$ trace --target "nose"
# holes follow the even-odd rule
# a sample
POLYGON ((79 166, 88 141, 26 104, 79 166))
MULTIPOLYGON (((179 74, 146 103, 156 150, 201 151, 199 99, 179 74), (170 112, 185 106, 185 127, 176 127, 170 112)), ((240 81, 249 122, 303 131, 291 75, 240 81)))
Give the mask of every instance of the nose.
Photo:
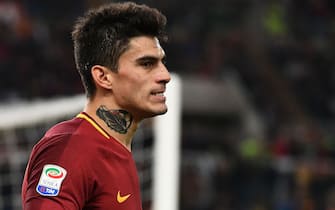
POLYGON ((160 69, 157 79, 158 80, 157 82, 161 83, 165 83, 165 84, 169 82, 171 80, 171 76, 170 73, 166 67, 162 62, 160 66, 159 70, 160 69))

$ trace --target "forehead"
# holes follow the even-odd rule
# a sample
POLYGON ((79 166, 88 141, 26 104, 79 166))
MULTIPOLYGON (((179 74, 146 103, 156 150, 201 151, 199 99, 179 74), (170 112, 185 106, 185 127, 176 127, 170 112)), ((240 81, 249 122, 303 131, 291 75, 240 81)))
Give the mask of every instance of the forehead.
POLYGON ((145 56, 149 56, 148 55, 161 58, 165 56, 165 53, 163 49, 160 44, 159 40, 155 37, 143 36, 139 36, 141 37, 135 37, 131 39, 130 38, 129 47, 125 52, 124 55, 127 56, 134 58, 145 56))

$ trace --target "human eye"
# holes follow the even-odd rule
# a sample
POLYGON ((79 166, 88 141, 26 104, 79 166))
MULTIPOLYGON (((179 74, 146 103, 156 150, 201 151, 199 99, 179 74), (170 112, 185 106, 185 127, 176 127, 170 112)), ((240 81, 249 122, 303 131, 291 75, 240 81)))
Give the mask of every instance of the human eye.
POLYGON ((145 58, 143 58, 139 60, 138 61, 138 65, 146 69, 150 69, 155 67, 157 65, 158 61, 157 59, 149 57, 145 58))
POLYGON ((144 67, 145 68, 151 68, 156 64, 154 62, 150 61, 145 61, 140 64, 140 65, 144 67))

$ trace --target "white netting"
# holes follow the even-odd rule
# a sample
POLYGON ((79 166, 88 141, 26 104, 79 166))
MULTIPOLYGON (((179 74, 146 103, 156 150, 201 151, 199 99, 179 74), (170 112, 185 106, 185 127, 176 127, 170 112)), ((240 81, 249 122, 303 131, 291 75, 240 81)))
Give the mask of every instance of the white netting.
POLYGON ((43 134, 50 126, 59 121, 63 118, 54 119, 52 118, 45 121, 40 122, 36 122, 29 124, 25 125, 21 125, 17 127, 13 127, 0 130, 0 148, 1 152, 0 163, 0 210, 17 210, 21 209, 21 186, 24 172, 27 162, 29 156, 33 145, 41 138, 43 134))

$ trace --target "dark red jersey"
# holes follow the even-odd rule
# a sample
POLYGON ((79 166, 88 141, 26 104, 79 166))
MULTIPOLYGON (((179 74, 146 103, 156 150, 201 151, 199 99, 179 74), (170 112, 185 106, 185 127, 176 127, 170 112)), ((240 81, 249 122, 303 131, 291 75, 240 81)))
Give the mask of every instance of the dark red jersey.
POLYGON ((51 128, 39 142, 33 148, 27 167, 24 178, 22 189, 23 210, 56 210, 60 209, 73 210, 142 210, 138 178, 135 164, 131 152, 126 149, 123 145, 109 135, 90 118, 87 114, 81 113, 74 119, 60 123, 51 128))

